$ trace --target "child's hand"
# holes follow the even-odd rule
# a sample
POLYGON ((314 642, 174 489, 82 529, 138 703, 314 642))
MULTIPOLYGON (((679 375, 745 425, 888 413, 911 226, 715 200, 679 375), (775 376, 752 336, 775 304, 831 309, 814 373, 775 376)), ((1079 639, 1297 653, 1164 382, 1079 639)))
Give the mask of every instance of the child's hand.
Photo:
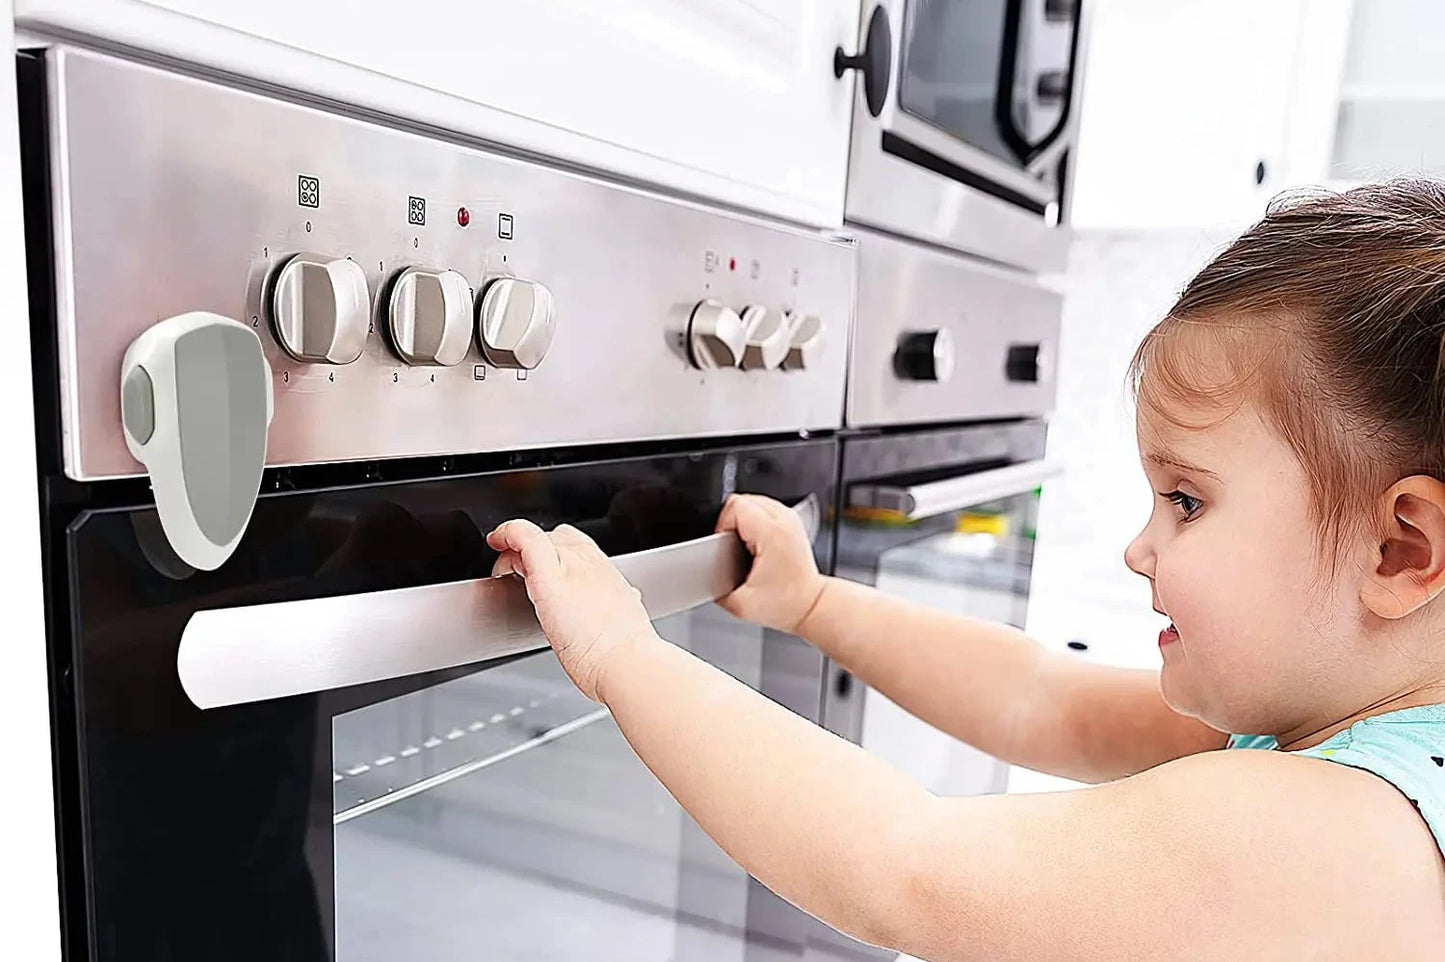
POLYGON ((562 525, 549 534, 525 519, 505 522, 487 536, 488 545, 502 553, 494 567, 494 576, 514 572, 523 578, 540 623, 565 670, 584 695, 601 702, 599 690, 604 672, 619 650, 658 639, 638 593, 590 538, 571 526, 562 525))
POLYGON ((735 530, 754 557, 750 574, 743 585, 718 603, 739 618, 792 634, 814 606, 822 591, 825 579, 818 571, 807 533, 801 520, 795 512, 773 499, 756 495, 734 495, 725 503, 717 526, 719 531, 735 530))

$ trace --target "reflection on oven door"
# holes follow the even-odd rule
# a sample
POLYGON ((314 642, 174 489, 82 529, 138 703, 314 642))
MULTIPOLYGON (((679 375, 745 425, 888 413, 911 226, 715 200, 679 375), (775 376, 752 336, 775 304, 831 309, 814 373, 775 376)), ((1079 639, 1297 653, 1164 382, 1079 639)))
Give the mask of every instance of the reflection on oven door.
MULTIPOLYGON (((744 959, 747 937, 750 879, 707 838, 635 756, 606 710, 579 694, 549 651, 340 716, 333 726, 337 962, 366 962, 528 959, 646 962, 744 959)), ((658 622, 659 632, 756 688, 762 683, 763 632, 711 607, 658 622)))
MULTIPOLYGON (((877 589, 937 610, 1023 627, 1026 615, 1037 497, 1032 492, 912 522, 857 519, 846 524, 846 536, 840 540, 840 561, 848 561, 856 573, 864 562, 871 566, 866 572, 877 589)), ((864 692, 860 743, 935 793, 948 797, 1004 792, 1010 767, 916 718, 874 689, 864 692)))

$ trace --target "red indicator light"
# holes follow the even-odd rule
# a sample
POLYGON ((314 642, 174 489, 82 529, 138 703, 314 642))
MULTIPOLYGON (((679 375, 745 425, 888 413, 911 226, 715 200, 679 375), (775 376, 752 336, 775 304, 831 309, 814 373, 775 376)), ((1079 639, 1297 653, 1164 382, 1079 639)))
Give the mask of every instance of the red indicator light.
POLYGON ((457 222, 459 226, 465 228, 469 225, 471 218, 469 210, 465 207, 460 207, 457 212, 457 222))
POLYGON ((729 270, 733 272, 736 268, 736 260, 733 258, 729 258, 729 270))

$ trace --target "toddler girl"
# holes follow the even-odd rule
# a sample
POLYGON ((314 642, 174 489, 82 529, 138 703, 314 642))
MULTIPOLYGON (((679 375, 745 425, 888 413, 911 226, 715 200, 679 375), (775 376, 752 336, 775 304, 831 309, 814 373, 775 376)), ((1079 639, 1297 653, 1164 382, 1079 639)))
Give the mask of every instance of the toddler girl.
POLYGON ((1283 202, 1201 270, 1138 350, 1133 367, 1140 455, 1153 492, 1153 516, 1125 553, 1170 624, 1160 635, 1160 672, 1106 668, 1054 656, 1009 627, 937 613, 817 571, 804 530, 789 509, 761 497, 735 496, 725 505, 718 528, 735 529, 756 557, 748 581, 722 603, 741 618, 801 636, 902 707, 976 747, 1011 763, 1102 784, 1070 793, 937 798, 857 747, 814 726, 656 635, 635 593, 585 535, 512 520, 491 534, 499 571, 520 574, 561 662, 584 693, 606 704, 638 755, 717 843, 754 876, 797 906, 856 938, 930 960, 1441 960, 1445 949, 1445 474, 1445 184, 1403 181, 1283 202))

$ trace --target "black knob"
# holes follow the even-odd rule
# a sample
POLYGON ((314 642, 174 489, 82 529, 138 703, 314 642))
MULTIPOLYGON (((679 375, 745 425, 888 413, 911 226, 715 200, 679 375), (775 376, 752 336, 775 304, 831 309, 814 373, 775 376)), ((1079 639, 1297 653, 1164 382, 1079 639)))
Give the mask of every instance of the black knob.
POLYGON ((951 375, 954 364, 954 352, 951 335, 946 329, 933 331, 905 333, 900 339, 894 358, 895 373, 902 379, 925 381, 946 381, 951 375))
POLYGON ((1051 70, 1040 73, 1037 78, 1035 88, 1035 100, 1042 105, 1048 105, 1061 103, 1067 94, 1070 76, 1066 70, 1051 70))
POLYGON ((1044 7, 1044 15, 1046 22, 1054 23, 1069 22, 1075 18, 1077 9, 1077 0, 1045 0, 1044 7))
POLYGON ((1019 344, 1010 346, 1007 351, 1005 369, 1006 376, 1009 381, 1035 383, 1040 380, 1040 344, 1019 344))
POLYGON ((887 12, 882 5, 875 7, 870 18, 865 44, 861 52, 851 56, 847 55, 841 46, 835 49, 834 62, 834 76, 840 79, 847 70, 858 69, 862 75, 865 100, 871 115, 877 117, 883 109, 888 89, 891 71, 891 30, 887 12))

